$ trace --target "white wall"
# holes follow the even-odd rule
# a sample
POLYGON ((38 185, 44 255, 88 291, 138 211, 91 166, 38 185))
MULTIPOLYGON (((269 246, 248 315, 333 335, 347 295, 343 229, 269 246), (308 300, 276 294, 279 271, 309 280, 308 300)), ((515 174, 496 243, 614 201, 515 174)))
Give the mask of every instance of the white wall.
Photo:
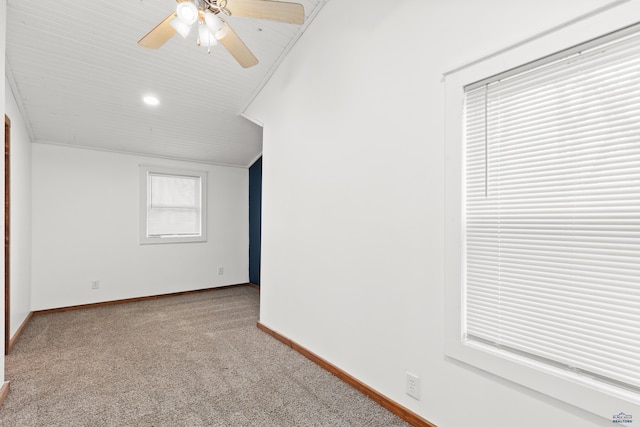
POLYGON ((248 169, 243 169, 175 161, 35 143, 33 147, 33 207, 32 310, 42 309, 205 288, 248 282, 248 169), (208 241, 204 243, 191 243, 139 245, 139 164, 145 164, 208 171, 208 241), (91 290, 92 280, 100 280, 100 290, 91 290), (218 267, 224 267, 224 275, 218 275, 218 267))
POLYGON ((444 88, 442 74, 454 67, 510 45, 565 22, 609 2, 603 0, 539 1, 401 0, 390 2, 382 0, 331 0, 326 5, 246 113, 249 117, 263 123, 263 218, 261 304, 261 321, 341 368, 387 396, 442 427, 572 426, 579 427, 611 425, 609 421, 444 357, 443 345, 444 243, 444 88), (416 373, 421 378, 421 397, 418 402, 405 394, 405 371, 416 373))
POLYGON ((31 244, 32 240, 31 227, 31 142, 25 127, 25 123, 18 108, 16 101, 7 80, 5 78, 5 112, 11 120, 11 145, 10 149, 11 157, 11 187, 10 252, 10 316, 10 332, 12 337, 31 311, 31 244))

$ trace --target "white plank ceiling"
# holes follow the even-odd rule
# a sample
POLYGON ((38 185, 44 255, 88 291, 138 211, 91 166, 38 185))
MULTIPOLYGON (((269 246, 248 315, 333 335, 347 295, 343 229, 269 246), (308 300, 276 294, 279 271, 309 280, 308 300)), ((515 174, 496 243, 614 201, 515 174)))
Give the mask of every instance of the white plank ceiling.
POLYGON ((243 69, 221 45, 214 47, 209 55, 206 48, 196 46, 195 34, 184 40, 177 34, 158 50, 144 49, 136 42, 175 9, 175 0, 60 0, 49 2, 30 0, 7 0, 7 29, 6 68, 11 88, 18 99, 32 141, 245 167, 258 157, 262 150, 262 131, 260 127, 238 115, 266 81, 326 0, 296 0, 305 6, 306 23, 301 25, 231 16, 227 21, 260 61, 256 67, 243 69), (150 107, 141 102, 145 94, 153 94, 161 100, 158 106, 150 107))

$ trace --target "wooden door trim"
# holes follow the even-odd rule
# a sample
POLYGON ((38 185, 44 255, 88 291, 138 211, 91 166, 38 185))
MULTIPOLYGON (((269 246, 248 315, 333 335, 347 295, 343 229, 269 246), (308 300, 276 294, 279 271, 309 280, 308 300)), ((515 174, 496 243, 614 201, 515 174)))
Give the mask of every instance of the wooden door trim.
POLYGON ((5 332, 4 347, 5 355, 9 354, 10 348, 10 135, 11 121, 5 114, 5 141, 4 145, 5 149, 5 195, 4 199, 5 231, 4 245, 5 255, 5 289, 4 293, 5 303, 4 317, 5 323, 5 332))

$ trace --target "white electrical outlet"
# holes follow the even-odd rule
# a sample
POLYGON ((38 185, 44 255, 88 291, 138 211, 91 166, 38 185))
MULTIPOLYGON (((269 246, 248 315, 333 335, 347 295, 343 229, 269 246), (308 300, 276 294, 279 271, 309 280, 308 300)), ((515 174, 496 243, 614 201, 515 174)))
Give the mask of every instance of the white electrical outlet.
POLYGON ((407 379, 407 394, 417 400, 419 400, 419 377, 407 371, 406 373, 407 379))
POLYGON ((218 275, 224 275, 224 267, 219 267, 218 270, 218 275))
POLYGON ((91 289, 95 290, 100 288, 100 284, 99 280, 95 280, 91 282, 91 289))

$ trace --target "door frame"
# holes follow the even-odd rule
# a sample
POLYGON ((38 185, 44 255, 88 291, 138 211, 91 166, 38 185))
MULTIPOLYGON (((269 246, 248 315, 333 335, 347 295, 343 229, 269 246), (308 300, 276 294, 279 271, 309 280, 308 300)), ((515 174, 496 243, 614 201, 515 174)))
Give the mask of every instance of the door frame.
POLYGON ((11 122, 5 113, 5 140, 4 144, 5 158, 5 194, 4 201, 5 233, 4 243, 5 259, 4 263, 5 271, 4 275, 5 283, 4 289, 5 307, 4 314, 5 326, 4 349, 5 355, 9 354, 10 348, 10 259, 10 134, 11 122))

